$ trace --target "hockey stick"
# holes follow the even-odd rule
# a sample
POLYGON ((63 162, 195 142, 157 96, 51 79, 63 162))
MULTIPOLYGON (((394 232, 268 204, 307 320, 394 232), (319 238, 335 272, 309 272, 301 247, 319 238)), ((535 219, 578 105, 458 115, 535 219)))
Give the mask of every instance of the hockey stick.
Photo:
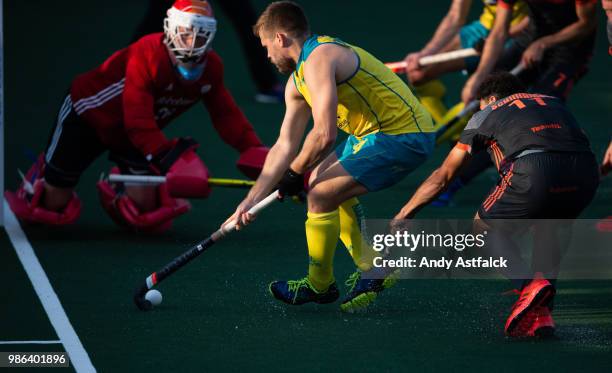
MULTIPOLYGON (((423 67, 434 64, 444 62, 451 61, 468 57, 475 56, 479 55, 480 52, 474 48, 467 48, 446 52, 441 53, 434 55, 426 56, 419 59, 419 65, 423 67)), ((406 71, 407 65, 406 61, 399 61, 395 62, 389 62, 384 64, 394 72, 397 73, 402 73, 406 71)))
MULTIPOLYGON (((108 178, 109 182, 115 183, 120 182, 130 185, 157 185, 165 183, 167 181, 165 176, 151 176, 131 175, 111 174, 108 178)), ((208 186, 213 186, 237 188, 251 188, 255 183, 254 181, 236 179, 218 178, 208 178, 208 186)))
MULTIPOLYGON (((134 293, 133 300, 138 309, 145 311, 152 309, 152 303, 145 299, 145 296, 148 291, 201 254, 220 240, 226 235, 234 230, 237 222, 233 221, 220 228, 207 238, 177 257, 161 269, 153 273, 147 277, 143 284, 138 287, 134 293)), ((268 206, 277 199, 279 195, 278 191, 275 191, 251 208, 247 213, 255 215, 268 206)))

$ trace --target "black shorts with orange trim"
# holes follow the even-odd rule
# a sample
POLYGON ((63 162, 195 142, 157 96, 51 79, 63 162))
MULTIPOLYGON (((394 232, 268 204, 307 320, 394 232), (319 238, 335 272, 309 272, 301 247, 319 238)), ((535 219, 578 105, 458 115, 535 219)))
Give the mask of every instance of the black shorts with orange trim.
POLYGON ((577 217, 591 201, 594 196, 599 183, 599 173, 596 159, 592 153, 553 153, 547 152, 527 155, 505 165, 500 171, 501 177, 498 183, 491 191, 478 210, 479 216, 483 219, 515 219, 519 218, 532 219, 572 219, 577 217))

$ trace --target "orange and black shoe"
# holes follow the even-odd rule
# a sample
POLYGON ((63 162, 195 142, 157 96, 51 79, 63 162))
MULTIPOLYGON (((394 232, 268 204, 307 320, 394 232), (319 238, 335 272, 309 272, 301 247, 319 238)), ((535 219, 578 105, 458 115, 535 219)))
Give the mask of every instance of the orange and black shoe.
POLYGON ((550 311, 548 307, 539 306, 535 308, 531 311, 535 316, 527 333, 527 337, 548 338, 554 336, 555 325, 550 311))
POLYGON ((538 338, 542 339, 551 337, 554 335, 555 325, 549 308, 544 306, 538 306, 533 308, 520 320, 513 333, 512 337, 517 338, 538 338))
POLYGON ((535 313, 529 312, 539 306, 545 307, 550 303, 554 296, 555 290, 552 284, 547 280, 543 278, 541 273, 537 273, 532 281, 528 285, 524 287, 517 302, 513 305, 511 313, 506 322, 504 331, 507 336, 514 337, 526 336, 531 324, 528 320, 521 322, 524 318, 535 319, 536 317, 535 313))

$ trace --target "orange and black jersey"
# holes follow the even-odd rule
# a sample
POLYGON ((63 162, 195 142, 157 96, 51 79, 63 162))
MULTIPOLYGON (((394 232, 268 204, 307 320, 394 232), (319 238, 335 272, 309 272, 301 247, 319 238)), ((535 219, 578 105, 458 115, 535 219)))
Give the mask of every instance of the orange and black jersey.
MULTIPOLYGON (((534 23, 541 34, 548 34, 557 32, 577 20, 576 7, 596 2, 596 0, 524 0, 529 9, 530 21, 534 23)), ((499 0, 499 6, 508 8, 513 6, 518 0, 499 0)))
MULTIPOLYGON (((578 7, 596 2, 596 0, 524 0, 528 7, 530 20, 529 31, 521 35, 526 39, 528 34, 535 38, 556 33, 578 20, 576 9, 578 7)), ((594 44, 596 31, 595 30, 585 39, 572 43, 575 49, 580 49, 581 53, 592 51, 594 44)), ((498 6, 503 7, 510 8, 519 0, 499 0, 498 6)))
POLYGON ((468 123, 461 135, 457 146, 471 153, 487 148, 495 165, 500 169, 508 162, 527 152, 591 152, 589 142, 576 120, 559 98, 537 94, 518 93, 497 101, 475 114, 468 123))

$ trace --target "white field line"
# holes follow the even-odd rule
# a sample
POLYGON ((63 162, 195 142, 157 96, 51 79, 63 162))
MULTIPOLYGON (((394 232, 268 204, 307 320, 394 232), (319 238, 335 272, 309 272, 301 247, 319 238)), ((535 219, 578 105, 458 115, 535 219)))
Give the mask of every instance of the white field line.
POLYGON ((96 372, 88 355, 71 324, 57 296, 50 283, 48 278, 34 252, 32 247, 5 199, 3 199, 4 203, 4 223, 6 231, 15 250, 45 310, 50 321, 70 358, 74 369, 78 372, 96 372))
POLYGON ((28 341, 0 341, 0 345, 17 345, 36 344, 42 345, 45 344, 59 344, 63 343, 59 340, 32 340, 28 341))

